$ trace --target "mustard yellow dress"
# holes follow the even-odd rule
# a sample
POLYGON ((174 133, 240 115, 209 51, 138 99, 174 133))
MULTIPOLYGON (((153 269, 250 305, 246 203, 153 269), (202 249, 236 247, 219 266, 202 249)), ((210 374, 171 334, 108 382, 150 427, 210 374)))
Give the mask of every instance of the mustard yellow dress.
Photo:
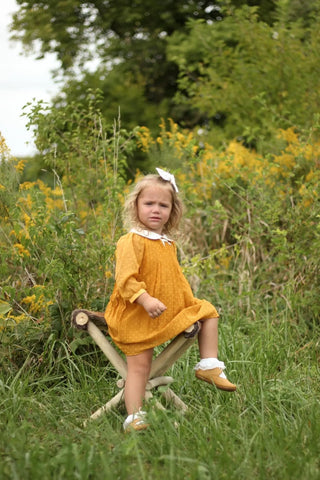
POLYGON ((143 229, 142 233, 130 232, 119 239, 116 250, 116 259, 115 286, 106 310, 105 315, 109 333, 117 346, 127 355, 135 355, 161 344, 174 337, 199 320, 219 316, 214 306, 207 301, 195 298, 178 262, 176 246, 174 242, 165 237, 143 229), (162 302, 167 308, 159 317, 154 319, 150 317, 142 306, 134 301, 145 291, 162 302))

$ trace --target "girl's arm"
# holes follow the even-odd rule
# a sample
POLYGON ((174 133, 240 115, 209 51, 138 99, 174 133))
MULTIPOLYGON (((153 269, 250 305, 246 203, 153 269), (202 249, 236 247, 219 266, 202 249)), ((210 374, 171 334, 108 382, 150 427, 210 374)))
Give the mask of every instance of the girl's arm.
POLYGON ((120 239, 117 245, 116 256, 116 280, 119 290, 119 292, 123 299, 132 303, 136 302, 143 307, 151 318, 157 318, 167 307, 159 300, 153 297, 147 293, 145 284, 141 279, 139 273, 144 251, 143 242, 139 241, 139 237, 131 235, 126 235, 120 239))
POLYGON ((141 242, 134 241, 132 234, 123 236, 125 237, 121 237, 117 244, 116 255, 116 265, 115 278, 120 294, 123 299, 132 303, 144 292, 146 291, 146 286, 139 275, 140 267, 143 257, 144 250, 141 242))

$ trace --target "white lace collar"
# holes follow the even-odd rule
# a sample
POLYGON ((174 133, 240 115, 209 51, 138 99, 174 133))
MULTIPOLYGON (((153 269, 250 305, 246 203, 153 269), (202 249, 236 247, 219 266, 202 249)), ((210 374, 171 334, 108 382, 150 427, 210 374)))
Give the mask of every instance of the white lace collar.
POLYGON ((134 228, 129 231, 131 232, 152 240, 161 240, 164 246, 167 242, 170 246, 171 245, 173 241, 164 234, 159 234, 145 229, 136 229, 134 228))

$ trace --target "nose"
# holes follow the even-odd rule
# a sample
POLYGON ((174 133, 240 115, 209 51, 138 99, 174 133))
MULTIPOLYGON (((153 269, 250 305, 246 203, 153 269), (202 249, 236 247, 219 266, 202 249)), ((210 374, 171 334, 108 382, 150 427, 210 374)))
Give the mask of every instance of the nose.
POLYGON ((154 203, 152 210, 154 212, 159 212, 159 205, 155 204, 154 203))

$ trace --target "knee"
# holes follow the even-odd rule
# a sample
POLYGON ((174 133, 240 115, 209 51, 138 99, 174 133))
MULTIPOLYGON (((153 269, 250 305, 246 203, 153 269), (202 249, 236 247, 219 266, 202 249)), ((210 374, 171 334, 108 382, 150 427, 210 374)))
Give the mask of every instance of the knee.
POLYGON ((148 378, 151 370, 151 362, 149 361, 140 361, 136 362, 132 362, 128 364, 128 373, 129 373, 141 376, 148 378))

